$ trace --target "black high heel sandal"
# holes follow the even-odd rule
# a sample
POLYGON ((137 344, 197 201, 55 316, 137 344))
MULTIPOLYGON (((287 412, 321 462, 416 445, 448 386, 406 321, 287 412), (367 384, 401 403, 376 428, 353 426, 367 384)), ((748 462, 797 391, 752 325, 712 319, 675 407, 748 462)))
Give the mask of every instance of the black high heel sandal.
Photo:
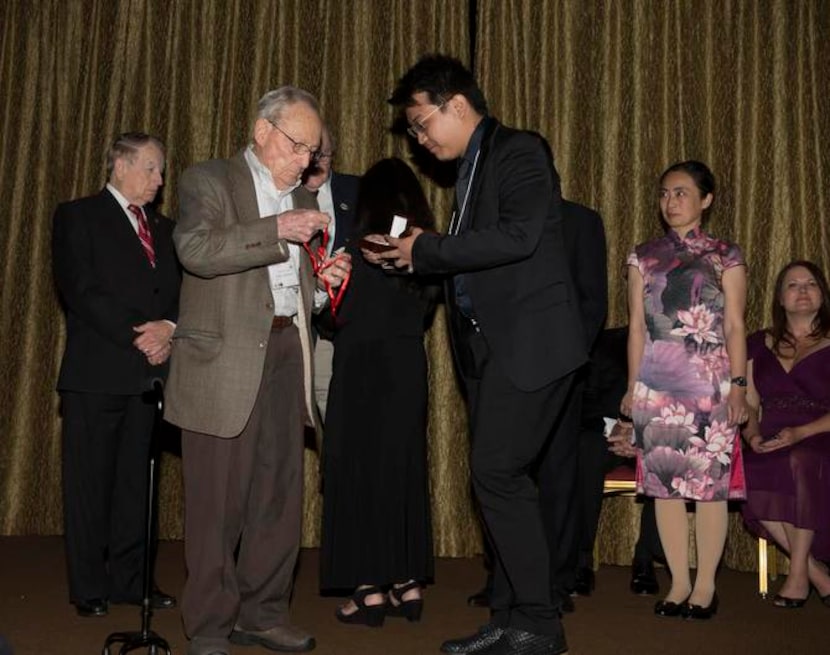
POLYGON ((372 586, 356 590, 352 596, 352 600, 358 609, 351 613, 344 613, 342 607, 337 608, 335 615, 339 622, 350 624, 360 624, 372 627, 382 627, 387 611, 387 605, 386 600, 376 605, 366 605, 366 597, 370 595, 377 594, 381 595, 384 593, 376 586, 372 586))
POLYGON ((387 612, 388 616, 404 617, 410 622, 418 622, 421 618, 423 607, 423 598, 414 598, 404 601, 403 596, 408 592, 415 589, 420 589, 419 583, 415 581, 411 581, 400 587, 392 586, 389 590, 390 600, 387 605, 387 612))

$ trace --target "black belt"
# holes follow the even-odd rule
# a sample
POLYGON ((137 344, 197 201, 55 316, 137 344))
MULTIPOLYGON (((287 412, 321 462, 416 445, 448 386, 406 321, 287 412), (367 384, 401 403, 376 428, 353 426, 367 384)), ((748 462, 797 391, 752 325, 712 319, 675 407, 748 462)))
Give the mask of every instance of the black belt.
POLYGON ((282 329, 293 325, 293 317, 287 316, 277 316, 275 315, 272 320, 271 330, 282 329))

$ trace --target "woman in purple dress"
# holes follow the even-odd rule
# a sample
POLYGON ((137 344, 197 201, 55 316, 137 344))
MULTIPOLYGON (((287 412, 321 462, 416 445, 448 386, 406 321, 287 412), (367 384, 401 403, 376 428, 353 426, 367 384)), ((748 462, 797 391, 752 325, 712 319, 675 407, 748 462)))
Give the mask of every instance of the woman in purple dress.
POLYGON ((727 499, 744 497, 740 447, 735 448, 738 424, 746 420, 746 349, 744 322, 746 275, 742 253, 736 245, 714 238, 701 230, 704 214, 713 203, 715 181, 710 169, 698 161, 687 161, 670 166, 660 178, 660 210, 667 229, 665 236, 637 246, 629 256, 629 385, 621 410, 633 417, 638 455, 638 492, 654 498, 658 530, 673 581, 668 595, 653 608, 657 616, 708 619, 716 612, 715 575, 727 534, 727 499), (696 502, 697 574, 693 588, 689 570, 687 500, 696 502))
POLYGON ((746 453, 747 502, 743 508, 743 516, 752 531, 776 542, 790 556, 790 571, 774 602, 777 607, 800 608, 805 604, 812 584, 825 605, 830 606, 830 577, 823 561, 830 560, 830 375, 830 294, 823 272, 809 261, 793 261, 777 275, 772 327, 753 334, 748 340, 748 367, 750 418, 742 434, 751 450, 746 453))

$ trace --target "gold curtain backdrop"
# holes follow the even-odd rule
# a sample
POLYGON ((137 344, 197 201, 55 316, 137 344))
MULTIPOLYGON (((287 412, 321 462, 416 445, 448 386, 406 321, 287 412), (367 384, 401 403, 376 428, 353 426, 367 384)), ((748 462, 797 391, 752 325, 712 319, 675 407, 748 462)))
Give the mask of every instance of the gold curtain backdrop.
MULTIPOLYGON (((750 274, 748 328, 766 324, 772 301, 768 293, 775 273, 789 258, 806 257, 830 268, 830 237, 824 220, 830 189, 827 98, 830 94, 830 0, 478 0, 176 0, 6 0, 0 4, 0 242, 3 281, 0 299, 0 368, 6 376, 0 388, 0 534, 61 534, 59 401, 54 389, 65 334, 52 282, 49 245, 52 213, 57 202, 96 192, 105 182, 104 151, 114 134, 131 128, 157 133, 167 142, 168 166, 162 211, 176 218, 176 178, 186 166, 206 158, 228 156, 245 144, 255 103, 264 91, 288 82, 316 93, 338 143, 337 169, 358 174, 384 155, 414 159, 404 140, 389 133, 392 112, 385 101, 399 75, 424 52, 443 50, 473 64, 494 114, 507 123, 539 131, 551 141, 566 196, 600 210, 609 240, 610 326, 625 323, 623 265, 630 246, 658 234, 656 178, 669 162, 694 157, 709 162, 720 184, 710 229, 744 247, 750 274), (476 38, 476 62, 469 62, 470 37, 476 38)), ((480 552, 480 535, 469 495, 466 422, 450 359, 442 312, 428 336, 431 393, 429 438, 435 550, 438 555, 464 556, 480 552)), ((627 498, 607 503, 600 546, 604 561, 627 563, 636 508, 627 498)), ((162 458, 161 536, 182 537, 182 500, 179 459, 162 458)), ((305 546, 318 543, 320 506, 316 454, 307 453, 305 546)), ((726 562, 740 568, 752 568, 748 539, 735 516, 726 562)), ((447 189, 425 182, 440 225, 445 224, 451 201, 447 189)))

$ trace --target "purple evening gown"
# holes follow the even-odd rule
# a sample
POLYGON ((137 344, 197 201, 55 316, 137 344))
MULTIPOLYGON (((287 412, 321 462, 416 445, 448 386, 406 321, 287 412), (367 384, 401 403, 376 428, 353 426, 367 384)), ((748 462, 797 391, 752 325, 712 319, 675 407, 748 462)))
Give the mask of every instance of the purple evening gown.
MULTIPOLYGON (((742 508, 743 517, 751 531, 768 539, 772 538, 761 525, 759 520, 782 521, 798 527, 815 531, 811 552, 817 560, 830 560, 830 431, 807 438, 791 447, 764 454, 757 454, 747 448, 745 452, 745 471, 747 487, 747 501, 742 508)), ((830 412, 830 347, 824 347, 801 360, 787 373, 771 350, 765 345, 765 332, 757 332, 748 338, 748 359, 753 360, 753 378, 762 402, 761 435, 767 439, 784 428, 802 425, 830 412)))

